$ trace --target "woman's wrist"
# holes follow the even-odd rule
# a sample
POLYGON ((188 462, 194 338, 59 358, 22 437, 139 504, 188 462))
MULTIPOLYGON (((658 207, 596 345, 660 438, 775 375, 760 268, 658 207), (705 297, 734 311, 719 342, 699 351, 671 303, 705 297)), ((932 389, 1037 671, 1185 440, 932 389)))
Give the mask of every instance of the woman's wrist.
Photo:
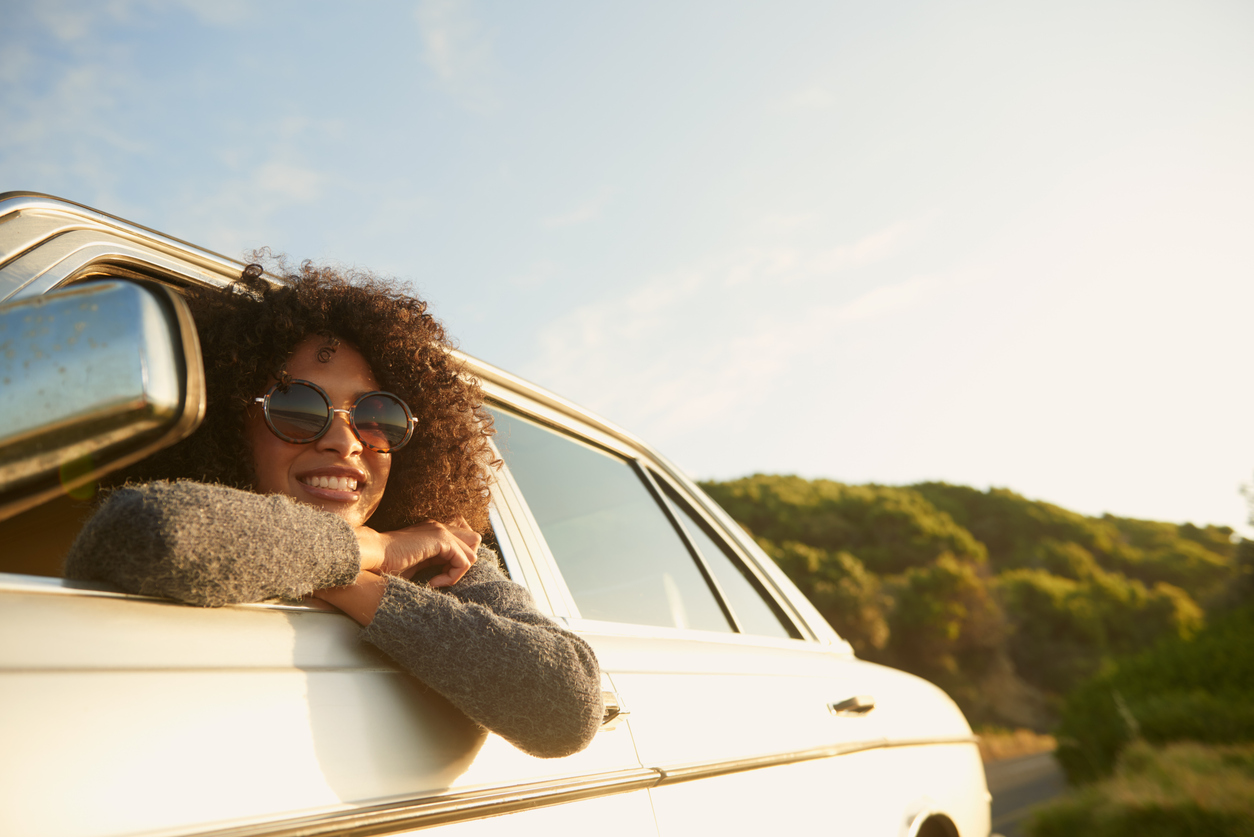
POLYGON ((378 607, 386 591, 388 581, 386 577, 364 569, 358 575, 354 582, 348 585, 317 590, 312 595, 332 605, 352 618, 363 626, 369 625, 373 620, 378 607))
POLYGON ((362 526, 354 529, 359 548, 360 570, 382 574, 382 569, 386 553, 387 536, 367 526, 362 526))

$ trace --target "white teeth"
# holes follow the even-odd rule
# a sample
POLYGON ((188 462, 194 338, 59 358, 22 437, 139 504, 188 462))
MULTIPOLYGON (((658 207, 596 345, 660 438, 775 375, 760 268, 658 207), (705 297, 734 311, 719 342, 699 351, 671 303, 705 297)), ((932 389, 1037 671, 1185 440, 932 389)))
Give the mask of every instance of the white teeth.
POLYGON ((353 491, 357 490, 358 482, 355 478, 343 477, 311 476, 303 479, 302 482, 312 487, 322 488, 341 491, 353 491))

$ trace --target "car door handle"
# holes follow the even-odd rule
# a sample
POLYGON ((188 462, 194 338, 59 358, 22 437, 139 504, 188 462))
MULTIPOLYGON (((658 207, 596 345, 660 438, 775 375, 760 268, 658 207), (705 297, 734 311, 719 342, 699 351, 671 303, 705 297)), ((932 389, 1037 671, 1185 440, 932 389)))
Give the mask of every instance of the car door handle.
POLYGON ((868 695, 856 695, 837 702, 828 704, 828 710, 831 714, 841 716, 861 716, 867 714, 875 708, 875 701, 873 697, 868 695))
POLYGON ((630 713, 623 708, 615 692, 608 690, 603 690, 602 694, 604 706, 604 711, 602 723, 602 727, 608 729, 613 729, 616 725, 617 721, 630 713))

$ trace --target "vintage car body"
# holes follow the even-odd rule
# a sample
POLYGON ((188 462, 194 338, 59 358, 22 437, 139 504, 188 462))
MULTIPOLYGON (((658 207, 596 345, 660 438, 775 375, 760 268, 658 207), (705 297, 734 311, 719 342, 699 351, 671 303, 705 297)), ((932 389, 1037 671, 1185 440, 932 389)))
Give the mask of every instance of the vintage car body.
MULTIPOLYGON (((90 467, 52 487, 11 476, 29 441, 0 446, 0 585, 0 833, 19 835, 237 835, 396 834, 434 827, 441 833, 651 835, 789 833, 984 837, 989 831, 989 800, 974 737, 957 707, 936 687, 906 674, 860 661, 747 535, 677 469, 641 441, 547 391, 468 357, 490 398, 505 466, 492 495, 492 531, 511 577, 530 588, 542 610, 579 633, 596 649, 603 671, 607 721, 589 749, 564 759, 536 760, 480 729, 358 639, 355 623, 333 611, 280 601, 207 610, 59 579, 59 561, 90 506, 90 467)), ((88 208, 30 192, 0 194, 0 301, 21 314, 23 302, 100 279, 165 287, 230 287, 241 264, 88 208)), ((167 423, 112 458, 133 459, 191 429, 201 406, 195 337, 173 313, 169 328, 185 354, 181 389, 167 423)), ((13 369, 41 352, 24 335, 0 334, 0 349, 13 369)), ((0 376, 4 415, 21 411, 13 374, 0 376)))

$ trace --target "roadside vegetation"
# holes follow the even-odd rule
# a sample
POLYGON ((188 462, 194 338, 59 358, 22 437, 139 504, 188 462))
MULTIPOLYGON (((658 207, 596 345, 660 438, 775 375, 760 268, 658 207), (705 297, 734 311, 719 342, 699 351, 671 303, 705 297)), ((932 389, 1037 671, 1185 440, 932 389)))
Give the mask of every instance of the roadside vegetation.
POLYGON ((1204 628, 1208 612, 1221 605, 1246 571, 1229 527, 1182 525, 1113 517, 1090 518, 998 488, 986 492, 937 482, 903 487, 847 484, 789 476, 758 475, 701 486, 753 536, 863 658, 909 670, 945 687, 975 724, 1051 732, 1066 694, 1120 656, 1145 650, 1163 639, 1187 640, 1204 628))
POLYGON ((1254 607, 1248 606, 1214 616, 1212 623, 1190 640, 1170 639, 1143 653, 1120 660, 1073 691, 1064 702, 1060 724, 1058 758, 1073 785, 1111 775, 1122 751, 1137 740, 1153 745, 1184 741, 1220 744, 1254 741, 1254 607))
POLYGON ((934 482, 902 487, 857 485, 787 476, 756 476, 701 484, 770 554, 862 658, 903 668, 943 686, 984 734, 985 759, 1042 750, 1050 732, 1057 732, 1057 757, 1077 790, 1041 811, 1029 828, 1035 837, 1069 834, 1119 835, 1254 834, 1254 604, 1254 541, 1235 539, 1232 528, 1081 515, 1001 489, 986 491, 934 482))
POLYGON ((1121 751, 1112 775, 1074 790, 1067 796, 1036 811, 1025 829, 1033 837, 1176 837, 1186 835, 1213 837, 1247 837, 1254 834, 1254 745, 1207 745, 1183 741, 1158 748, 1139 740, 1121 751))

